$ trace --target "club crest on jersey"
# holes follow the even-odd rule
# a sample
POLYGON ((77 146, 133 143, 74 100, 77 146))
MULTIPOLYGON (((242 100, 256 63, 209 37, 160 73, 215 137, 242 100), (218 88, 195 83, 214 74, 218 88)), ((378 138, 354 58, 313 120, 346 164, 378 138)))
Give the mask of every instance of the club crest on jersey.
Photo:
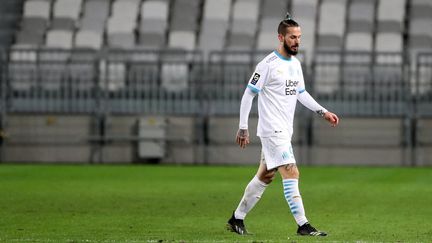
POLYGON ((297 90, 296 89, 299 82, 299 81, 286 80, 285 91, 285 95, 295 95, 297 94, 297 90))
POLYGON ((260 77, 260 74, 256 73, 255 72, 252 78, 251 83, 251 84, 255 85, 258 81, 260 77))

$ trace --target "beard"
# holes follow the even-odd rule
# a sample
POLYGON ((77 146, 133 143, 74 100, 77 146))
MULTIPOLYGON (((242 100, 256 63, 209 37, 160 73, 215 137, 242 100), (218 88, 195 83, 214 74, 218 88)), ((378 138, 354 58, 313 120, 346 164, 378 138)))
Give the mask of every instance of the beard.
MULTIPOLYGON (((291 55, 295 55, 293 56, 297 55, 298 51, 299 50, 293 50, 289 47, 285 41, 284 40, 283 46, 285 50, 287 53, 287 54, 291 55)), ((298 46, 299 45, 295 46, 298 47, 298 46)))

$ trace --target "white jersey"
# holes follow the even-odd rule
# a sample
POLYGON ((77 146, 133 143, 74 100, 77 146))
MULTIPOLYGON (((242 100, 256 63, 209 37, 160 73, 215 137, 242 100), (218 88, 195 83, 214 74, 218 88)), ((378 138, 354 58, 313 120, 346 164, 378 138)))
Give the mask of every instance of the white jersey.
POLYGON ((269 137, 274 136, 283 137, 291 139, 293 132, 293 122, 297 100, 297 96, 301 93, 305 91, 305 87, 301 64, 299 60, 295 57, 287 58, 275 51, 265 57, 261 62, 257 64, 256 68, 248 83, 248 88, 254 92, 259 94, 258 103, 259 120, 258 123, 257 136, 262 137, 269 137))

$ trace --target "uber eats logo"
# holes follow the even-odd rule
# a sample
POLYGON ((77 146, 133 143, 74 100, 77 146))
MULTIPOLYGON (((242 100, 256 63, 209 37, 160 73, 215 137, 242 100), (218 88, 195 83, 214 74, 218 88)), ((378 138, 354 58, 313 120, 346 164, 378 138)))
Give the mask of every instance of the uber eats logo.
POLYGON ((288 95, 296 95, 296 88, 299 82, 299 81, 286 80, 285 90, 285 94, 288 95))

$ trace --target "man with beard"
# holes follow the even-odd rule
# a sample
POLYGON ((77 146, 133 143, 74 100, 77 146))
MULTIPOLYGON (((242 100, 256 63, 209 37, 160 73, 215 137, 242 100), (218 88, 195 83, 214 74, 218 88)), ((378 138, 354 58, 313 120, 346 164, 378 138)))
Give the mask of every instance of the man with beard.
POLYGON ((298 186, 299 174, 291 143, 291 138, 293 131, 293 121, 297 99, 309 109, 315 112, 326 120, 334 127, 338 124, 339 118, 335 114, 328 111, 316 102, 305 89, 305 85, 300 61, 295 56, 298 52, 301 35, 301 29, 297 22, 290 18, 289 14, 278 26, 278 33, 279 45, 277 49, 265 57, 257 66, 249 81, 241 101, 239 129, 237 133, 236 141, 243 149, 249 144, 248 119, 254 96, 259 93, 258 106, 259 118, 257 132, 262 144, 261 159, 257 173, 247 186, 243 196, 237 208, 233 213, 227 224, 227 229, 242 235, 248 233, 243 222, 247 214, 255 205, 261 197, 264 191, 274 178, 276 171, 281 174, 283 185, 284 195, 293 216, 298 226, 297 235, 326 236, 327 234, 314 228, 307 220, 298 186))

